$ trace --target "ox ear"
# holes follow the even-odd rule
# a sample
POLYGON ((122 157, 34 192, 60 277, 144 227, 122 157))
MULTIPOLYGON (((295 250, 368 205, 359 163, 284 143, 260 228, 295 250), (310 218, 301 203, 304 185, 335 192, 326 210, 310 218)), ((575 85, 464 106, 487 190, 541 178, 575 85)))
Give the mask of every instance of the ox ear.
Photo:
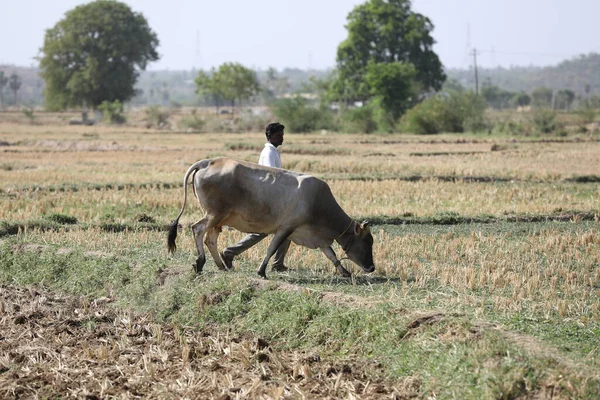
POLYGON ((361 229, 365 229, 367 230, 370 228, 368 228, 370 224, 370 221, 368 220, 364 220, 360 225, 361 229))

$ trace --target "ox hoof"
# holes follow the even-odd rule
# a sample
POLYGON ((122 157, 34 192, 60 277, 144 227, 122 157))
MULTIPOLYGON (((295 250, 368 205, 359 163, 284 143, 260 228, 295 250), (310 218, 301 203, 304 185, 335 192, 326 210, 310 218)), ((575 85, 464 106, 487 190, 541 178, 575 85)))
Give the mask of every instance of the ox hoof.
POLYGON ((224 252, 223 251, 220 255, 224 265, 224 270, 233 270, 233 256, 228 255, 224 252))
POLYGON ((258 275, 264 279, 267 279, 266 273, 263 271, 258 271, 258 275))
POLYGON ((197 274, 199 274, 202 272, 205 261, 206 261, 205 256, 201 256, 197 258, 195 265, 193 265, 194 269, 197 274))
POLYGON ((272 270, 278 272, 288 272, 289 270, 290 269, 286 266, 282 264, 280 265, 273 265, 272 270))
POLYGON ((340 276, 345 278, 349 278, 353 275, 351 273, 344 269, 343 269, 339 271, 340 276))

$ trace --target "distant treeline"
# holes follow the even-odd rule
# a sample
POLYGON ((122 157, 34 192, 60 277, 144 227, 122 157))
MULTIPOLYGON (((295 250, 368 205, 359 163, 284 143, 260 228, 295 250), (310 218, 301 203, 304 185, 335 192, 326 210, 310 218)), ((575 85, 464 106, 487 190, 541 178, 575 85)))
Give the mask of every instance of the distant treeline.
MULTIPOLYGON (((480 89, 488 85, 508 92, 532 94, 538 87, 573 92, 577 98, 582 98, 600 95, 600 54, 591 53, 561 62, 555 66, 542 67, 480 68, 478 72, 480 89)), ((136 87, 138 94, 132 103, 139 105, 153 105, 172 106, 183 105, 198 106, 207 105, 206 100, 196 94, 194 80, 198 71, 192 70, 176 70, 142 71, 136 87)), ((262 85, 269 88, 254 102, 265 103, 275 97, 280 97, 286 94, 309 91, 311 77, 322 79, 329 74, 330 70, 305 70, 294 68, 286 68, 277 71, 273 80, 273 70, 260 70, 256 72, 262 85)), ((0 65, 0 69, 7 77, 14 73, 20 77, 22 83, 16 97, 16 105, 31 106, 43 104, 43 80, 39 77, 37 68, 0 65)), ((475 72, 471 69, 451 69, 445 70, 449 81, 454 81, 467 89, 475 89, 475 72)), ((8 106, 15 105, 15 98, 6 85, 0 93, 3 105, 8 106)))
MULTIPOLYGON (((578 96, 600 94, 600 54, 592 53, 561 62, 556 66, 538 67, 533 66, 525 67, 516 66, 509 68, 478 68, 479 84, 488 82, 497 87, 506 91, 531 93, 536 89, 542 87, 558 90, 571 90, 578 96)), ((446 70, 448 78, 456 80, 463 86, 469 89, 475 89, 475 76, 473 68, 468 69, 450 69, 446 70)))

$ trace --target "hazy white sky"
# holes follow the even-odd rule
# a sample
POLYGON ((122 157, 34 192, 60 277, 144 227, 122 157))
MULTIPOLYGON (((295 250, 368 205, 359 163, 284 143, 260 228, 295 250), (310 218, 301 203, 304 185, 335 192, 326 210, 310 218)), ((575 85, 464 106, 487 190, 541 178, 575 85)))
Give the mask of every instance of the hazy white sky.
MULTIPOLYGON (((254 68, 283 67, 314 68, 321 69, 334 66, 337 45, 348 36, 345 27, 347 14, 363 0, 124 0, 134 11, 142 13, 159 37, 161 60, 150 65, 148 69, 174 69, 209 68, 231 60, 254 68)), ((469 46, 482 50, 477 62, 482 66, 550 65, 583 53, 600 52, 599 32, 600 0, 413 0, 413 9, 429 17, 434 25, 435 49, 445 67, 468 67, 472 60, 468 55, 469 46)), ((65 12, 88 0, 0 0, 0 64, 31 66, 42 44, 45 31, 65 16, 65 12)))

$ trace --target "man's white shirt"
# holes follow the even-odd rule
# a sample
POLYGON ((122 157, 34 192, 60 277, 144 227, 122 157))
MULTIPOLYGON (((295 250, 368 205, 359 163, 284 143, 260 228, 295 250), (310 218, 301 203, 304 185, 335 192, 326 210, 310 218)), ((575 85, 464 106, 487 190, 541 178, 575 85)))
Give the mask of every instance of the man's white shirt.
POLYGON ((272 143, 267 142, 264 147, 260 155, 259 159, 258 164, 266 166, 278 168, 282 168, 282 165, 280 155, 276 147, 272 143))

